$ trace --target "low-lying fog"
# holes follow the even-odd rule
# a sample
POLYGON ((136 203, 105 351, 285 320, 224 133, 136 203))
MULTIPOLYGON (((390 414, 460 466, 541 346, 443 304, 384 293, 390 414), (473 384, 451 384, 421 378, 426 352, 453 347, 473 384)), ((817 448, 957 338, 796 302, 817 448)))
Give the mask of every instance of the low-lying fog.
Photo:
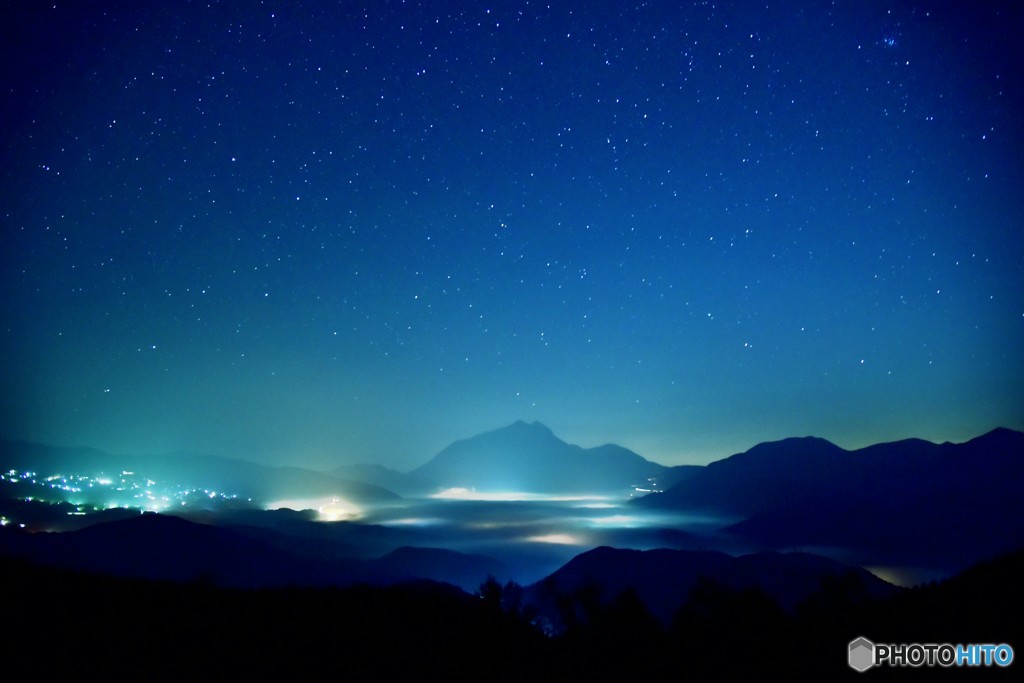
POLYGON ((357 552, 373 555, 403 546, 436 547, 494 558, 507 567, 507 578, 526 584, 541 579, 584 551, 601 546, 638 549, 669 548, 720 550, 732 553, 756 551, 719 530, 734 520, 703 516, 671 514, 630 505, 630 499, 604 496, 550 495, 511 493, 480 493, 450 489, 432 498, 412 499, 360 510, 338 499, 275 502, 272 507, 316 510, 316 518, 326 525, 345 530, 345 542, 355 544, 357 552), (374 528, 378 533, 358 533, 355 527, 374 528))

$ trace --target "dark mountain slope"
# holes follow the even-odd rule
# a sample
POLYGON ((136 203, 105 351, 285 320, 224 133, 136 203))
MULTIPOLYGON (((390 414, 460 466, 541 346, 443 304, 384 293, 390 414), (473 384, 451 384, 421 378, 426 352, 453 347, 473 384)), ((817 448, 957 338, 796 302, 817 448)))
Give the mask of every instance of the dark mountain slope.
POLYGON ((417 579, 444 581, 472 590, 489 575, 503 575, 504 567, 492 558, 433 548, 402 548, 376 559, 341 557, 331 549, 319 556, 310 554, 306 543, 290 542, 276 531, 254 527, 219 527, 196 523, 168 515, 147 513, 118 521, 98 524, 78 531, 59 533, 31 533, 9 528, 0 528, 0 555, 25 559, 39 564, 115 576, 172 581, 202 581, 221 586, 241 588, 284 586, 342 586, 360 583, 384 585, 417 579))
POLYGON ((760 547, 779 548, 835 546, 851 550, 860 562, 927 566, 952 572, 1019 547, 1024 539, 1024 434, 1000 428, 962 444, 935 444, 915 439, 875 445, 849 452, 821 439, 791 439, 757 446, 746 452, 708 465, 665 493, 647 496, 634 504, 662 509, 707 511, 746 518, 729 529, 760 547))
POLYGON ((733 557, 724 553, 662 549, 645 551, 601 547, 579 555, 553 574, 530 587, 527 596, 536 606, 555 620, 564 620, 561 611, 565 603, 584 595, 600 604, 606 604, 627 590, 634 592, 646 609, 661 622, 667 624, 678 609, 687 602, 691 592, 703 578, 733 590, 756 589, 764 592, 785 609, 790 610, 820 588, 824 580, 850 576, 863 588, 866 595, 879 597, 891 594, 896 589, 867 572, 826 558, 805 553, 762 553, 733 557))

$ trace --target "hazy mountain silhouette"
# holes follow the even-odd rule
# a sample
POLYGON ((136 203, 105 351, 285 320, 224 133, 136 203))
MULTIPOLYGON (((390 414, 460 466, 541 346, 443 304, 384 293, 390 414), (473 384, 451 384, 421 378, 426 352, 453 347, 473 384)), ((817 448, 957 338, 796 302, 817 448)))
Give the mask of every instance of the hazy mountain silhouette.
POLYGON ((373 464, 352 464, 342 466, 330 471, 329 475, 345 480, 362 482, 383 488, 403 496, 417 496, 432 493, 438 489, 439 483, 407 473, 403 473, 381 465, 373 464))
POLYGON ((998 429, 961 444, 936 444, 916 439, 874 445, 850 452, 821 439, 805 438, 766 443, 704 467, 671 489, 636 501, 637 505, 678 510, 698 510, 747 518, 730 529, 763 547, 840 546, 861 551, 878 561, 938 566, 951 571, 1020 547, 1024 542, 1024 433, 998 429))
POLYGON ((483 555, 462 553, 440 548, 401 547, 379 558, 371 563, 373 570, 384 576, 391 577, 390 582, 395 582, 417 578, 450 583, 468 590, 474 590, 487 576, 504 576, 508 572, 502 563, 483 555))
POLYGON ((868 572, 814 554, 763 552, 735 557, 720 552, 659 549, 645 551, 600 547, 577 556, 560 569, 527 589, 527 600, 554 621, 565 621, 564 610, 575 601, 589 600, 598 605, 607 604, 625 591, 634 592, 648 612, 665 625, 684 604, 700 580, 708 579, 731 590, 758 589, 774 599, 783 609, 790 610, 820 588, 824 580, 850 576, 869 597, 885 597, 898 589, 868 572))
POLYGON ((634 486, 649 488, 654 481, 682 476, 686 469, 670 468, 647 460, 626 448, 610 444, 587 449, 561 441, 543 424, 518 421, 512 425, 452 443, 427 463, 412 472, 415 476, 436 482, 445 488, 459 487, 481 491, 506 491, 552 493, 626 493, 634 486))
POLYGON ((17 441, 0 441, 0 467, 34 471, 43 476, 59 473, 119 475, 125 469, 162 483, 172 482, 186 486, 204 488, 250 498, 262 503, 298 498, 312 498, 326 496, 341 496, 354 503, 365 504, 386 502, 399 499, 395 493, 374 485, 337 478, 321 472, 295 467, 275 467, 230 458, 182 453, 158 455, 115 455, 88 448, 59 448, 17 441))

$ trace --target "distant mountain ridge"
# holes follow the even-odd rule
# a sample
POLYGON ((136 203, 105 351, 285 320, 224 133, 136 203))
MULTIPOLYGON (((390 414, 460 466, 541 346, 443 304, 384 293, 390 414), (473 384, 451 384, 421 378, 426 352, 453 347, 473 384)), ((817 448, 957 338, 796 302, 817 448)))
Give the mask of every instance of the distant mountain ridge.
POLYGON ((416 496, 432 493, 438 489, 438 484, 413 474, 405 473, 377 464, 352 464, 341 466, 332 470, 327 474, 346 480, 362 482, 383 488, 403 496, 416 496))
POLYGON ((650 488, 654 482, 667 479, 674 480, 687 468, 670 468, 650 461, 623 447, 611 444, 586 449, 563 441, 542 423, 518 421, 509 426, 452 443, 428 462, 412 472, 413 476, 447 487, 473 489, 480 491, 505 491, 551 493, 627 493, 633 487, 650 488))
POLYGON ((800 438, 760 444, 745 452, 709 464, 669 490, 634 501, 634 505, 678 511, 699 511, 744 518, 730 530, 762 547, 813 547, 828 546, 854 548, 890 563, 939 566, 953 571, 1024 545, 1024 433, 1000 428, 960 444, 936 444, 915 438, 848 451, 822 439, 800 438))
POLYGON ((836 495, 849 496, 864 502, 889 500, 894 496, 917 495, 923 491, 979 489, 995 489, 998 494, 1009 483, 1002 477, 1009 476, 1011 482, 1019 484, 1024 473, 1024 433, 1000 428, 960 444, 947 443, 939 444, 913 439, 877 444, 849 452, 826 440, 814 437, 793 438, 759 444, 746 451, 695 469, 690 477, 660 494, 646 497, 637 504, 661 508, 696 509, 726 513, 754 514, 796 503, 816 502, 836 495))

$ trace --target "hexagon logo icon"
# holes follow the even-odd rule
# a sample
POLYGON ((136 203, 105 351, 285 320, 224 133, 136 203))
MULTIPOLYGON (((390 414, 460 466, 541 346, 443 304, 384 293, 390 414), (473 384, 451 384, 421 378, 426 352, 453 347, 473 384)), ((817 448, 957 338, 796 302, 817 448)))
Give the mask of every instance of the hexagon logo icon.
POLYGON ((848 656, 848 660, 849 666, 859 672, 865 671, 874 665, 874 644, 862 636, 849 643, 848 656))

